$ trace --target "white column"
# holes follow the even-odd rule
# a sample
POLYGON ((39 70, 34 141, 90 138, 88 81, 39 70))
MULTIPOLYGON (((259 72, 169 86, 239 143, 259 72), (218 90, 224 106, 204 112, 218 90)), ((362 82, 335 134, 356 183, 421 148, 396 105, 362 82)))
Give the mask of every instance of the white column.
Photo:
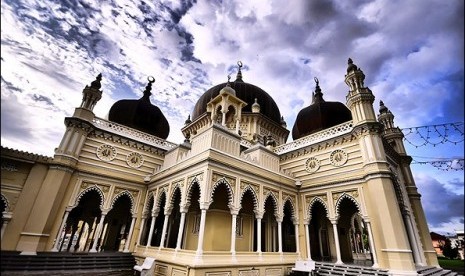
POLYGON ((197 249, 196 254, 198 255, 202 255, 203 253, 203 243, 205 227, 206 214, 207 208, 203 207, 203 209, 201 206, 201 216, 199 233, 197 249))
POLYGON ((234 256, 235 252, 236 234, 237 220, 237 211, 231 211, 232 218, 231 235, 231 246, 230 251, 234 256))
POLYGON ((153 234, 154 227, 156 218, 158 214, 152 212, 152 218, 150 227, 149 234, 146 246, 147 249, 150 245, 151 247, 151 242, 153 234))
POLYGON ((418 246, 415 235, 414 234, 412 224, 410 218, 408 214, 403 214, 405 223, 406 225, 408 236, 411 246, 415 264, 419 266, 423 266, 424 264, 422 263, 419 251, 418 246))
POLYGON ((137 240, 137 242, 136 246, 139 246, 141 241, 143 231, 144 231, 145 226, 145 222, 146 218, 144 217, 142 217, 140 229, 137 240))
POLYGON ((185 218, 187 211, 188 210, 181 210, 181 215, 180 222, 177 239, 176 247, 175 249, 176 251, 181 249, 181 244, 183 233, 185 222, 185 218))
POLYGON ((161 239, 159 249, 164 248, 165 238, 166 240, 166 234, 168 223, 169 218, 170 214, 165 213, 165 217, 163 226, 161 239))
POLYGON ((1 238, 3 238, 4 233, 7 226, 12 217, 12 213, 6 211, 2 213, 3 223, 1 227, 1 238))
POLYGON ((309 224, 307 223, 305 223, 305 230, 306 244, 307 256, 308 260, 312 260, 311 257, 310 239, 309 234, 309 224))
POLYGON ((225 126, 226 124, 226 113, 224 112, 222 112, 222 125, 225 126))
POLYGON ((377 257, 375 249, 373 237, 371 227, 370 221, 369 220, 365 220, 368 232, 370 249, 373 257, 373 266, 374 268, 378 268, 379 266, 377 261, 377 257))
POLYGON ((331 220, 331 222, 333 226, 333 230, 335 241, 335 245, 336 249, 337 259, 336 264, 343 264, 343 263, 341 259, 340 247, 338 233, 337 224, 337 220, 331 220))
POLYGON ((278 252, 281 253, 282 253, 282 219, 279 221, 277 221, 278 225, 278 252))
POLYGON ((295 229, 295 233, 296 249, 296 254, 297 252, 300 257, 300 252, 299 237, 299 233, 298 226, 299 226, 297 222, 294 223, 295 229))
POLYGON ((131 244, 132 236, 136 219, 136 217, 133 217, 132 220, 130 228, 128 235, 126 239, 126 243, 123 252, 129 252, 130 242, 131 244))
MULTIPOLYGON (((62 235, 63 229, 66 223, 70 210, 66 209, 60 226, 56 236, 53 246, 51 250, 53 252, 58 252, 58 248, 57 248, 62 235)), ((2 239, 3 237, 3 232, 4 230, 2 225, 2 227, 2 239)))
POLYGON ((238 118, 236 121, 236 133, 239 134, 240 126, 240 121, 238 118))
POLYGON ((96 248, 97 246, 98 238, 100 235, 101 230, 104 220, 105 217, 107 213, 106 212, 102 212, 101 217, 99 223, 97 227, 96 234, 97 234, 96 237, 98 237, 94 239, 92 247, 90 251, 88 252, 97 252, 96 248))
POLYGON ((262 251, 261 248, 261 217, 257 217, 256 219, 257 223, 257 253, 260 253, 260 255, 262 251))

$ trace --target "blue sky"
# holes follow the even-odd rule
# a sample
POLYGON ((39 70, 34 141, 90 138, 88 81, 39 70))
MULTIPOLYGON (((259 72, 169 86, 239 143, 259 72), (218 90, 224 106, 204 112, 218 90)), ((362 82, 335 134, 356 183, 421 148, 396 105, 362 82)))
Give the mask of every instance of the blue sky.
MULTIPOLYGON (((63 122, 65 116, 70 116, 81 101, 83 88, 101 72, 103 96, 94 111, 98 117, 105 118, 111 106, 116 100, 141 98, 148 76, 156 77, 151 102, 162 109, 171 126, 169 141, 181 143, 183 139, 180 129, 198 99, 210 86, 227 81, 227 74, 235 74, 237 60, 243 61, 243 79, 262 88, 275 99, 289 129, 293 126, 297 113, 311 103, 311 93, 314 89, 314 77, 318 77, 325 100, 344 102, 348 89, 343 81, 349 56, 366 74, 365 84, 374 92, 376 112, 380 99, 394 113, 396 125, 402 128, 464 121, 464 5, 462 0, 392 0, 358 1, 286 0, 258 1, 243 0, 227 1, 125 1, 121 0, 103 1, 41 1, 1 0, 1 145, 51 157, 65 130, 63 122)), ((411 165, 431 230, 443 233, 464 229, 463 171, 441 171, 429 165, 411 165)), ((463 158, 464 147, 462 142, 455 145, 450 143, 416 148, 407 144, 408 153, 420 161, 442 158, 463 158)))

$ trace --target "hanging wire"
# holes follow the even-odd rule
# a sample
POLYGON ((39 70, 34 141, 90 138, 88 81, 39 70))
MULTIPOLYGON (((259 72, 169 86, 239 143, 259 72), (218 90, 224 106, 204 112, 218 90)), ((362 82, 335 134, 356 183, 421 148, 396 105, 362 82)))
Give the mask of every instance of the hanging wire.
POLYGON ((404 128, 400 130, 404 133, 404 140, 416 148, 428 145, 432 145, 434 147, 438 145, 448 143, 457 144, 462 142, 465 140, 464 133, 464 122, 457 122, 453 123, 450 123, 435 125, 420 126, 416 127, 404 128))
MULTIPOLYGON (((440 170, 447 171, 457 171, 464 170, 464 159, 462 158, 450 159, 441 158, 437 158, 435 159, 440 159, 442 160, 422 161, 418 161, 414 159, 413 160, 411 164, 418 164, 422 165, 427 164, 431 165, 440 170)), ((423 157, 426 158, 428 157, 423 157)))

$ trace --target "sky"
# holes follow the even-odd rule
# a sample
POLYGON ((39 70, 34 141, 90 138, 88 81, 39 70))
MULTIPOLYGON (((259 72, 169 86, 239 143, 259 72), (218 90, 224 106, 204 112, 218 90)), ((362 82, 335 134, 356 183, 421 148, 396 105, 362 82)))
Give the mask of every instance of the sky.
MULTIPOLYGON (((1 146, 52 157, 65 131, 64 118, 71 115, 81 102, 83 88, 91 83, 100 72, 103 76, 102 85, 103 95, 94 110, 97 117, 107 118, 110 107, 118 100, 140 98, 150 75, 156 79, 152 91, 151 102, 162 110, 170 124, 169 142, 181 143, 184 139, 180 130, 199 97, 212 86, 226 81, 229 74, 236 76, 238 60, 245 64, 242 69, 244 81, 259 86, 274 98, 290 130, 299 111, 311 103, 311 95, 315 88, 314 77, 318 77, 325 101, 339 101, 345 103, 348 89, 344 81, 349 56, 366 74, 365 83, 376 97, 374 107, 377 115, 381 99, 395 116, 395 124, 402 128, 462 122, 457 129, 450 128, 448 135, 456 144, 450 142, 415 147, 406 142, 407 152, 417 161, 463 159, 464 83, 464 2, 459 0, 375 0, 333 1, 329 0, 213 1, 136 1, 122 0, 92 1, 88 0, 48 1, 1 0, 1 146)), ((411 164, 431 231, 447 234, 464 228, 464 170, 441 170, 428 164, 411 164)), ((422 137, 415 132, 407 137, 414 142, 422 137)), ((435 138, 435 130, 431 129, 431 139, 435 138)))

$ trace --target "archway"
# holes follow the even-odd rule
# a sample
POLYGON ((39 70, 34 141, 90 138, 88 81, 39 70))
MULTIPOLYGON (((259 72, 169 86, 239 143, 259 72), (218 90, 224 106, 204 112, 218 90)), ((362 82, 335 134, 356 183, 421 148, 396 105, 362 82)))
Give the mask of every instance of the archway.
POLYGON ((329 238, 329 233, 332 228, 331 224, 327 216, 327 210, 324 204, 319 200, 315 200, 311 205, 310 214, 311 218, 309 226, 310 248, 311 256, 313 260, 320 261, 327 261, 331 260, 331 254, 329 238))
POLYGON ((184 239, 182 248, 190 250, 194 250, 197 249, 198 238, 200 225, 200 220, 201 214, 199 201, 200 197, 200 188, 198 182, 193 182, 188 193, 187 197, 188 199, 187 204, 189 205, 186 219, 185 230, 183 231, 184 239))
POLYGON ((151 245, 159 247, 160 246, 163 228, 163 226, 165 219, 165 214, 164 216, 166 201, 167 201, 166 192, 162 192, 162 193, 159 198, 159 201, 157 205, 159 206, 159 211, 157 216, 155 220, 154 228, 152 236, 151 245))
POLYGON ((147 245, 149 234, 151 223, 153 218, 152 217, 152 212, 154 204, 154 196, 152 195, 151 194, 148 200, 147 207, 144 214, 146 216, 146 220, 144 221, 143 232, 141 235, 141 239, 140 244, 143 245, 147 245))
POLYGON ((269 195, 265 201, 264 208, 264 213, 262 221, 261 237, 262 239, 262 252, 278 252, 278 238, 277 223, 275 215, 277 209, 277 205, 276 201, 273 196, 269 195))
POLYGON ((179 231, 181 214, 180 211, 181 196, 181 192, 179 188, 176 188, 174 192, 171 201, 172 199, 172 208, 171 213, 169 217, 167 230, 166 247, 169 248, 175 248, 176 246, 177 238, 179 231))
POLYGON ((79 204, 70 211, 64 230, 64 236, 60 235, 59 247, 59 251, 86 251, 90 249, 95 238, 97 227, 101 214, 100 207, 102 203, 102 198, 99 192, 94 189, 92 189, 85 192, 79 199, 79 204))
POLYGON ((296 252, 296 244, 295 229, 293 221, 293 208, 291 203, 288 199, 285 204, 283 209, 284 213, 284 215, 282 225, 282 234, 283 252, 296 252))
POLYGON ((337 225, 338 226, 339 240, 342 261, 347 263, 352 262, 368 265, 372 265, 372 257, 370 253, 370 248, 368 242, 368 236, 367 229, 361 217, 359 208, 352 198, 348 196, 342 196, 338 201, 336 206, 339 217, 337 225))
POLYGON ((241 208, 237 217, 236 230, 236 251, 256 251, 257 240, 255 212, 254 211, 256 207, 255 204, 257 201, 255 196, 251 190, 247 189, 242 195, 241 204, 241 208))
POLYGON ((105 228, 103 232, 102 240, 103 240, 102 250, 107 251, 122 251, 126 242, 127 242, 132 218, 131 210, 132 202, 130 197, 126 194, 123 194, 117 198, 113 205, 112 209, 110 210, 105 218, 105 228))
POLYGON ((230 201, 230 197, 229 190, 225 182, 220 182, 213 191, 212 201, 207 212, 205 228, 205 236, 210 238, 204 240, 204 246, 205 250, 220 251, 229 251, 231 246, 231 240, 224 237, 231 237, 231 229, 232 227, 230 210, 228 204, 230 201))

